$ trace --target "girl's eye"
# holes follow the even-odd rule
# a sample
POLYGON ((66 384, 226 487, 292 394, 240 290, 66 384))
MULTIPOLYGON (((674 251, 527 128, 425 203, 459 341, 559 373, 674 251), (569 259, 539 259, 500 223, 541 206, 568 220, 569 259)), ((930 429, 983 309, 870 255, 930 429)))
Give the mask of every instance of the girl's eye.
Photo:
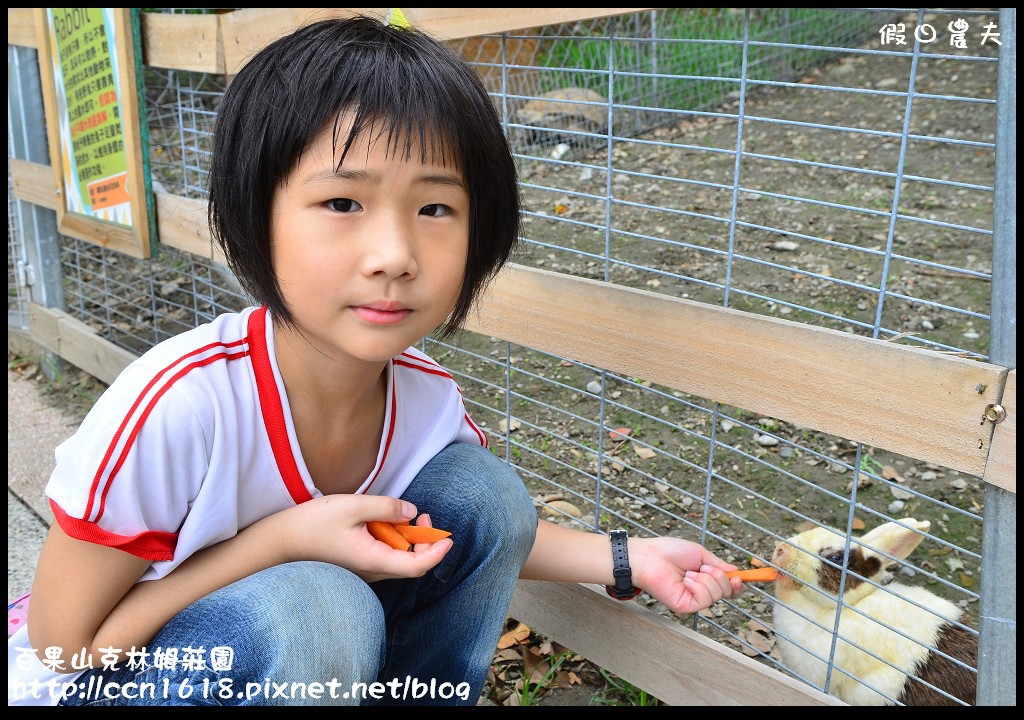
POLYGON ((340 213, 350 213, 355 212, 361 209, 361 206, 354 200, 346 198, 337 198, 327 201, 326 206, 332 211, 340 213))
POLYGON ((420 211, 420 214, 426 215, 432 217, 439 217, 451 214, 452 210, 449 206, 441 204, 432 204, 424 206, 420 211))

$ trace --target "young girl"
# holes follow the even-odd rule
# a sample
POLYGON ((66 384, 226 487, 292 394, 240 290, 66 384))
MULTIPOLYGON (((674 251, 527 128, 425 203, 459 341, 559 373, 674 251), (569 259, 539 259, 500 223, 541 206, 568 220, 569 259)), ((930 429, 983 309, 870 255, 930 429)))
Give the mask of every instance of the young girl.
POLYGON ((67 705, 268 704, 477 704, 518 577, 617 585, 616 597, 631 597, 641 586, 675 612, 693 612, 741 591, 723 572, 734 568, 697 544, 673 538, 610 539, 541 521, 520 478, 488 449, 486 435, 471 421, 453 377, 412 345, 431 333, 455 336, 479 292, 507 260, 517 241, 520 209, 515 166, 493 103, 472 69, 440 43, 421 33, 362 17, 316 22, 266 46, 232 79, 219 107, 209 187, 210 229, 255 304, 159 344, 130 365, 99 399, 76 433, 59 447, 47 492, 56 519, 39 558, 26 627, 9 640, 9 703, 67 705), (452 537, 399 552, 369 535, 369 520, 436 524, 452 537))

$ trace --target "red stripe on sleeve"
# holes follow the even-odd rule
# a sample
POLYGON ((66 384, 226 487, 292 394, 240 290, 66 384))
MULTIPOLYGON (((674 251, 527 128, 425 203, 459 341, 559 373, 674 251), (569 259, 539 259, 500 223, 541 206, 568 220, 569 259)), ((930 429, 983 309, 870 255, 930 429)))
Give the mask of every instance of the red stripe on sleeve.
POLYGON ((94 523, 72 517, 63 511, 54 501, 50 500, 50 505, 56 520, 66 534, 76 539, 118 549, 151 562, 173 560, 177 539, 177 533, 157 531, 148 531, 132 536, 123 536, 104 530, 94 523))

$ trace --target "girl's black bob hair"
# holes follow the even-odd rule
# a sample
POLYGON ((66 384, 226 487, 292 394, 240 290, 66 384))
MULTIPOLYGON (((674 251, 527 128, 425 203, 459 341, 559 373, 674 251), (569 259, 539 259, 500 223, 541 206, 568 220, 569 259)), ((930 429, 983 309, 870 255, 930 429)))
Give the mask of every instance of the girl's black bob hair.
POLYGON ((339 166, 357 134, 383 130, 393 150, 408 158, 413 147, 461 170, 470 196, 469 241, 463 286, 453 311, 437 333, 439 339, 458 334, 479 292, 510 257, 520 233, 520 197, 515 164, 494 103, 472 68, 445 45, 421 31, 388 25, 373 17, 357 16, 314 22, 265 46, 232 78, 218 108, 209 181, 208 217, 211 233, 245 291, 259 304, 266 305, 277 322, 289 325, 295 321, 284 300, 272 262, 270 229, 273 193, 288 176, 313 138, 331 123, 336 130, 335 156, 339 166), (353 109, 356 117, 347 138, 337 137, 338 117, 353 109))

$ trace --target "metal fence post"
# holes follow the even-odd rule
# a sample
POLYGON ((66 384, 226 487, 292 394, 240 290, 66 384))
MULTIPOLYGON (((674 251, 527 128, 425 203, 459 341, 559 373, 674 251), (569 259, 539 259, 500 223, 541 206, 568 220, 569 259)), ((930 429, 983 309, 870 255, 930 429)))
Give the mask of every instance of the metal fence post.
MULTIPOLYGON (((988 484, 985 489, 983 539, 977 705, 1016 705, 1016 583, 1012 581, 1016 566, 1016 494, 988 484)), ((1000 35, 996 138, 994 218, 993 227, 992 296, 990 361, 1010 368, 1016 368, 1016 120, 1016 57, 1015 34, 1016 9, 1001 7, 998 31, 1000 35)))
MULTIPOLYGON (((55 211, 18 200, 16 204, 16 216, 20 237, 20 255, 17 259, 19 283, 24 284, 32 301, 47 307, 64 309, 60 248, 55 211)), ((45 165, 50 163, 37 53, 34 49, 8 45, 9 71, 8 95, 9 121, 9 149, 13 157, 45 165)), ((45 361, 41 363, 41 369, 51 378, 60 361, 56 354, 46 353, 45 361)), ((23 317, 26 308, 19 308, 23 317)))

